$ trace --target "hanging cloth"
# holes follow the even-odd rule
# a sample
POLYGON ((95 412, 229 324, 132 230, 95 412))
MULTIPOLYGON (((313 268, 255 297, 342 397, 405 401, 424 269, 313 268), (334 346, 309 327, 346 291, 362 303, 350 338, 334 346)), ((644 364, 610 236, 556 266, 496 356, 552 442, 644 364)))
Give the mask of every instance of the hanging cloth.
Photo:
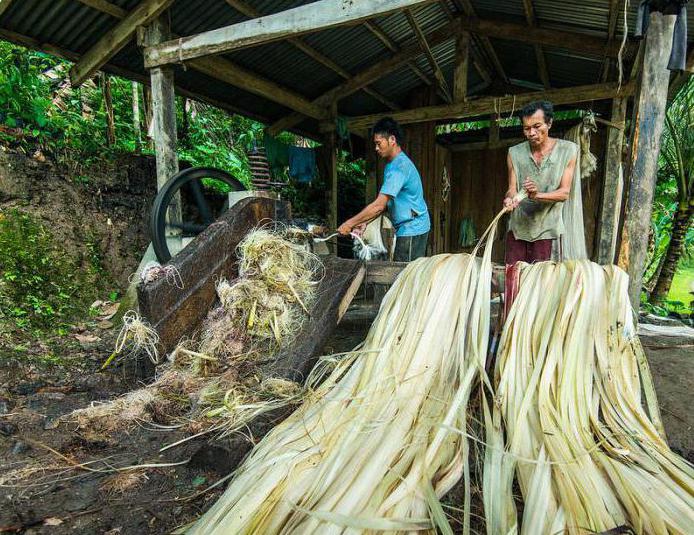
POLYGON ((273 175, 276 179, 282 174, 284 170, 289 164, 289 146, 266 133, 264 137, 264 144, 268 162, 273 175))
POLYGON ((579 149, 569 197, 563 204, 562 211, 562 216, 564 223, 564 233, 561 237, 561 244, 556 239, 553 243, 552 258, 556 261, 562 260, 587 259, 583 213, 582 188, 581 179, 588 179, 597 167, 597 158, 590 151, 590 139, 591 133, 597 130, 593 113, 588 113, 581 122, 572 128, 565 134, 564 138, 577 144, 579 149))
POLYGON ((689 0, 640 0, 638 8, 636 25, 634 36, 638 38, 642 37, 647 33, 650 11, 659 11, 665 14, 675 14, 676 18, 672 41, 671 51, 667 68, 672 71, 682 71, 686 69, 687 49, 687 18, 686 5, 689 0))
POLYGON ((459 231, 459 242, 461 247, 464 248, 472 247, 477 243, 477 238, 475 226, 473 221, 471 217, 466 217, 461 220, 459 231))
POLYGON ((315 152, 312 148, 294 147, 289 147, 289 173, 291 177, 299 183, 310 183, 317 174, 316 159, 315 152))

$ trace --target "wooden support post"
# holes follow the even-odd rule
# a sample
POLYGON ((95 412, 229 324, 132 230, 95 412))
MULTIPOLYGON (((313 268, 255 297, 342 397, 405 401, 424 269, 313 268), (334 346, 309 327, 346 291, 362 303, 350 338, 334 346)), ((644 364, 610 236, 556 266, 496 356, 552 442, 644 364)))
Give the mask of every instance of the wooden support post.
POLYGON ((336 229, 339 223, 338 220, 338 211, 337 207, 338 199, 338 180, 337 157, 337 153, 336 132, 331 132, 327 134, 327 143, 329 151, 329 167, 331 195, 330 198, 330 217, 329 222, 332 229, 336 229))
POLYGON ((618 233, 619 217, 621 212, 623 188, 622 153, 627 102, 627 98, 618 98, 613 100, 612 107, 611 122, 616 125, 621 125, 622 129, 610 127, 608 131, 605 158, 601 214, 599 220, 597 262, 601 264, 612 264, 615 259, 618 233))
MULTIPOLYGON (((176 148, 177 142, 175 95, 174 88, 174 74, 172 66, 151 68, 150 73, 152 101, 153 138, 155 147, 157 182, 158 190, 179 170, 176 148)), ((166 39, 169 31, 168 26, 163 19, 159 17, 147 29, 146 39, 148 43, 155 44, 166 39)), ((171 200, 168 216, 169 222, 181 222, 181 206, 180 195, 171 200)))
POLYGON ((470 48, 470 33, 466 31, 461 31, 456 38, 456 54, 453 81, 453 100, 457 103, 464 102, 466 98, 468 86, 468 75, 470 48))
POLYGON ((494 146, 499 143, 500 139, 500 130, 499 117, 497 114, 493 114, 490 116, 489 141, 490 147, 494 146))
POLYGON ((644 269, 646 261, 653 198, 657 173, 661 134, 663 130, 669 75, 667 65, 671 46, 675 16, 652 11, 645 40, 644 53, 639 80, 639 86, 635 103, 635 116, 630 151, 630 167, 624 225, 622 231, 619 259, 619 265, 630 275, 629 294, 633 308, 638 309, 644 269))

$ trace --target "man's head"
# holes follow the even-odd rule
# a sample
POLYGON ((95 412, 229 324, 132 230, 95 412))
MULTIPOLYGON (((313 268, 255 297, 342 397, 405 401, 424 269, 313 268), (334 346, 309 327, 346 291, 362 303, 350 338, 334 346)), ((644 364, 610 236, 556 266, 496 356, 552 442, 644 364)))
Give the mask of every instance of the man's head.
POLYGON ((403 139, 402 131, 398 123, 390 117, 381 119, 374 125, 373 132, 373 139, 376 151, 379 156, 389 161, 399 154, 401 150, 401 146, 403 139))
POLYGON ((553 106, 551 102, 545 101, 536 101, 525 106, 520 110, 520 114, 523 127, 523 133, 532 146, 539 146, 548 138, 553 118, 553 106))

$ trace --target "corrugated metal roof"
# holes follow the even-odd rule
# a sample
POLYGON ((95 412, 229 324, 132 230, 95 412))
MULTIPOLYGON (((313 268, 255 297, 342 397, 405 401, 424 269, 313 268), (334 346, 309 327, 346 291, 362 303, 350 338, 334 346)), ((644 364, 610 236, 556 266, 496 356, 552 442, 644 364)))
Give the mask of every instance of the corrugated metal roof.
MULTIPOLYGON (((0 29, 34 40, 37 47, 48 45, 79 55, 83 54, 120 20, 75 0, 15 0, 0 18, 0 29)), ((285 41, 235 51, 224 56, 239 65, 312 100, 344 81, 343 77, 285 41)), ((363 25, 352 25, 325 30, 302 36, 302 40, 352 75, 394 54, 383 42, 363 25)), ((538 26, 549 29, 568 30, 606 38, 610 5, 604 0, 532 0, 538 26)), ((274 121, 290 112, 285 106, 204 75, 194 70, 176 67, 176 79, 179 86, 253 116, 274 121)), ((246 16, 232 8, 225 0, 176 0, 167 12, 173 31, 178 35, 190 35, 247 20, 246 16)), ((555 48, 543 47, 553 88, 598 82, 603 59, 555 48)), ((494 38, 491 42, 507 76, 528 88, 540 83, 534 50, 530 45, 494 38)), ((405 108, 413 90, 425 86, 418 75, 409 67, 401 66, 372 84, 370 88, 405 108)), ((473 0, 472 4, 478 17, 526 23, 523 0, 473 0)), ((397 48, 407 47, 418 41, 403 12, 372 19, 397 48)), ((339 112, 348 116, 388 110, 381 101, 361 90, 339 101, 339 112)), ((131 42, 111 60, 106 68, 129 72, 141 78, 146 75, 140 50, 131 42)), ((439 1, 412 10, 425 35, 447 24, 448 14, 439 1)), ((433 47, 432 51, 450 86, 455 58, 455 47, 452 39, 433 47)), ((261 14, 268 14, 310 3, 311 0, 244 0, 261 14)), ((468 77, 470 88, 485 90, 486 85, 471 64, 468 77)), ((487 70, 495 76, 495 69, 486 51, 474 43, 477 56, 483 58, 487 70)), ((434 72, 422 53, 413 62, 432 79, 434 72)), ((112 4, 126 11, 132 10, 140 0, 109 0, 112 4)), ((629 33, 633 34, 637 2, 632 1, 627 14, 629 33)), ((449 13, 459 14, 457 1, 445 0, 449 13)), ((616 37, 620 38, 623 26, 621 14, 617 24, 616 37)), ((306 120, 301 126, 317 129, 315 120, 306 120)), ((694 9, 690 9, 688 23, 694 29, 694 9)), ((493 83, 490 89, 499 92, 499 83, 493 83)))

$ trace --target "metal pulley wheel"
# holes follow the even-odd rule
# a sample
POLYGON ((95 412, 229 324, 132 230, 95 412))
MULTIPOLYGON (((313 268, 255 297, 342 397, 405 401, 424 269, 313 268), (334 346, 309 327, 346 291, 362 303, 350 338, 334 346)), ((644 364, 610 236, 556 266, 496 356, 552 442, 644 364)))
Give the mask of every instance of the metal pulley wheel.
POLYGON ((203 184, 202 179, 214 179, 227 185, 231 191, 242 191, 246 189, 244 185, 230 174, 218 169, 194 167, 181 171, 172 177, 159 191, 154 201, 150 219, 150 229, 153 247, 158 260, 162 264, 168 261, 172 255, 169 244, 179 243, 179 251, 189 240, 202 232, 228 209, 228 194, 219 192, 203 184), (168 210, 174 206, 180 196, 181 214, 180 220, 176 221, 177 217, 167 218, 168 210))

